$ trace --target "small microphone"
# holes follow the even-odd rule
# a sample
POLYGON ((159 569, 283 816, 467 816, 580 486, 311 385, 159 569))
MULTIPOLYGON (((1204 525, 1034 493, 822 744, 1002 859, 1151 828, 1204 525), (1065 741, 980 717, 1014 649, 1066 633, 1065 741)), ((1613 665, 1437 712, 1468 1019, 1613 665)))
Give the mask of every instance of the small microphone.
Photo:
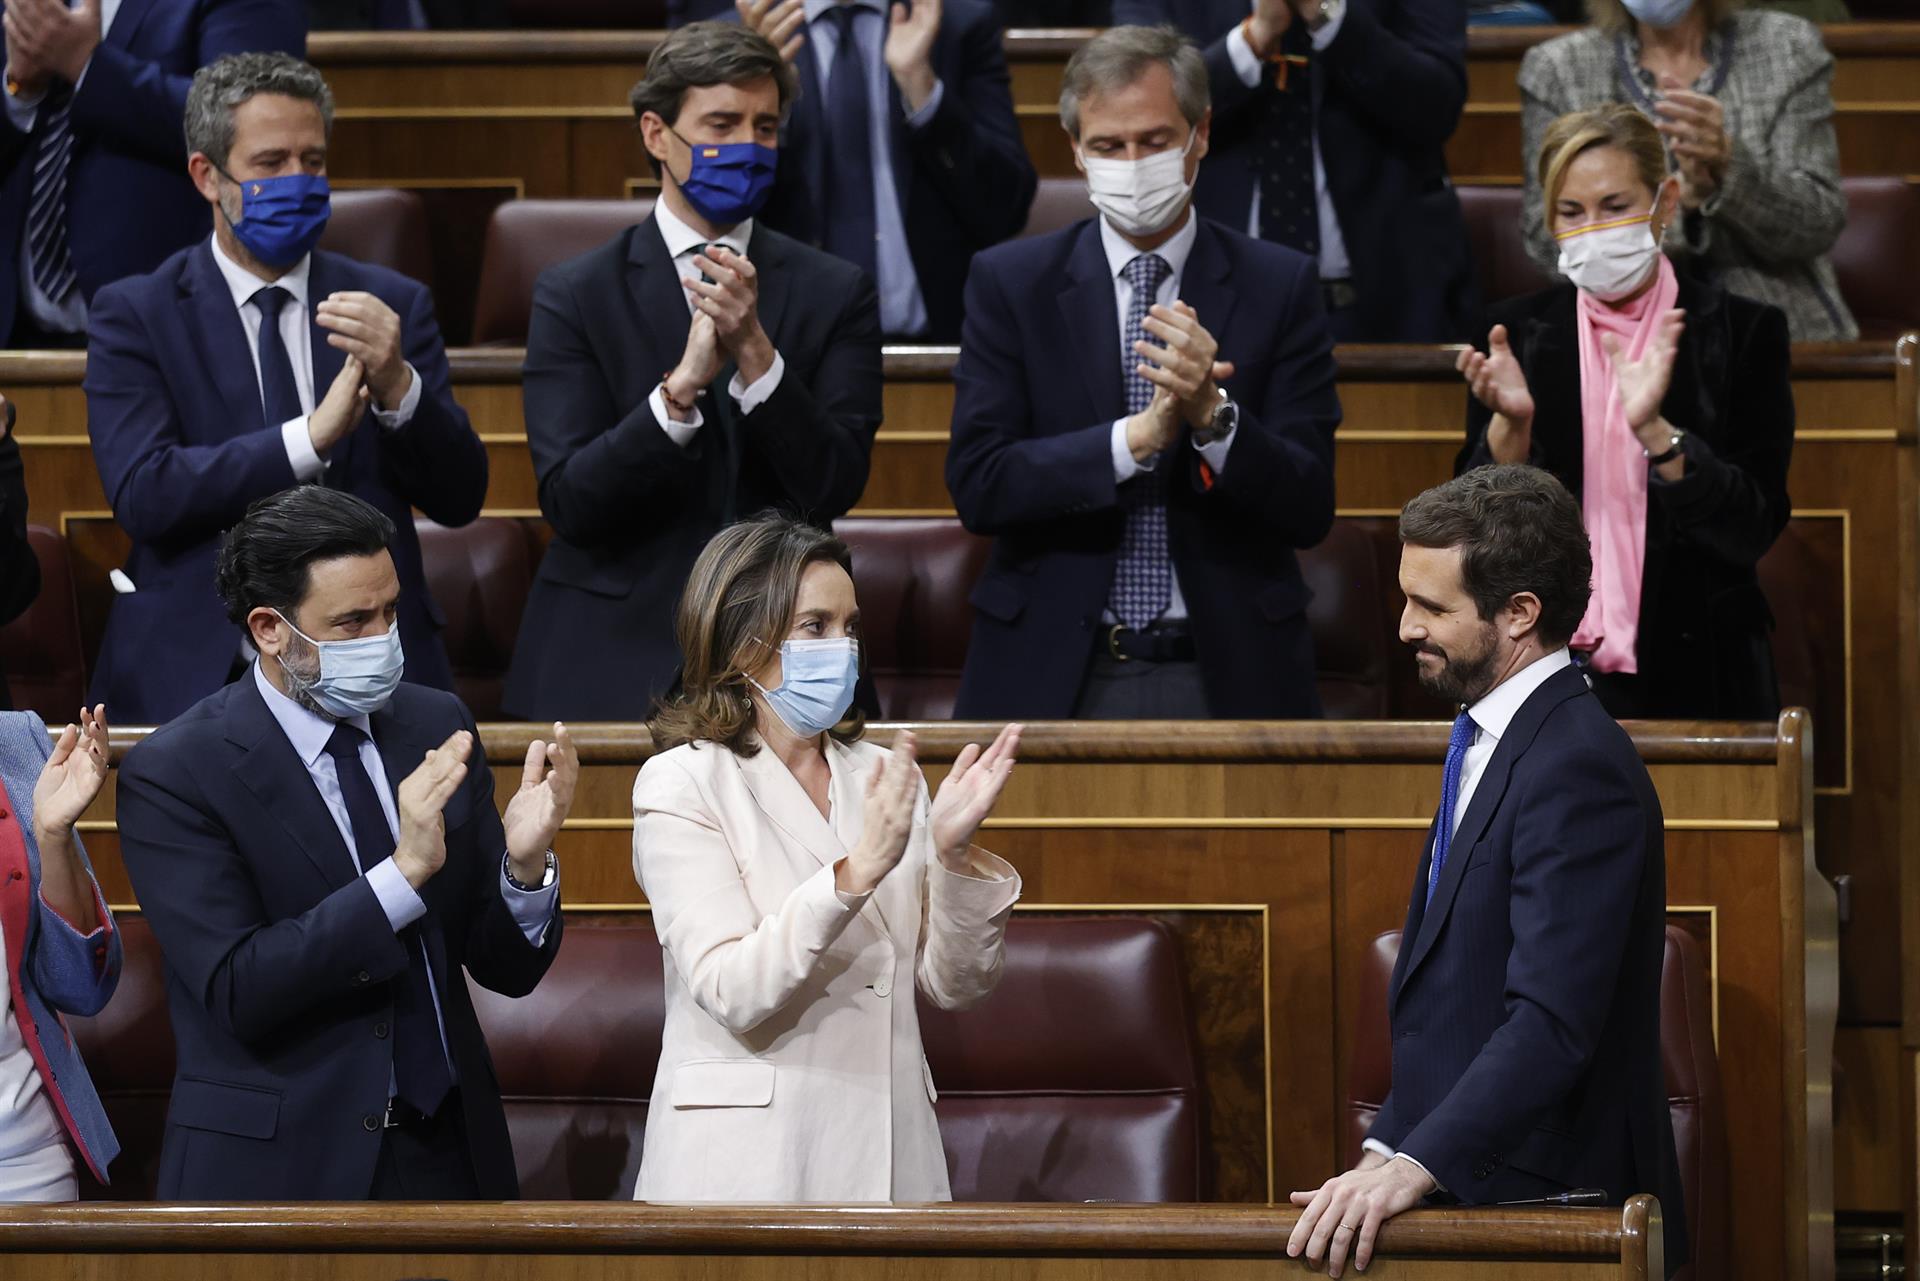
POLYGON ((1495 1204, 1504 1207, 1531 1206, 1603 1206, 1607 1204, 1607 1194, 1603 1189, 1591 1188, 1579 1188, 1556 1196, 1499 1202, 1495 1204))

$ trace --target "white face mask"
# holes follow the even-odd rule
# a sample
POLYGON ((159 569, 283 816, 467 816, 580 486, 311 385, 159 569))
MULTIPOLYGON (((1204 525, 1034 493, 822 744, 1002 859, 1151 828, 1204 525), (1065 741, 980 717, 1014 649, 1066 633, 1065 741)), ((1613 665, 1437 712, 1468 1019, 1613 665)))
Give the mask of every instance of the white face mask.
POLYGON ((1192 183, 1186 178, 1185 166, 1198 132, 1192 129, 1185 146, 1177 151, 1170 149, 1135 160, 1093 157, 1081 153, 1092 203, 1116 229, 1128 235, 1143 236, 1154 235, 1172 225, 1184 209, 1192 193, 1192 183))
POLYGON ((1602 222, 1563 233, 1556 237, 1560 250, 1558 269, 1579 289, 1603 301, 1613 301, 1628 296, 1645 283, 1656 267, 1661 250, 1651 230, 1652 211, 1639 217, 1602 222))

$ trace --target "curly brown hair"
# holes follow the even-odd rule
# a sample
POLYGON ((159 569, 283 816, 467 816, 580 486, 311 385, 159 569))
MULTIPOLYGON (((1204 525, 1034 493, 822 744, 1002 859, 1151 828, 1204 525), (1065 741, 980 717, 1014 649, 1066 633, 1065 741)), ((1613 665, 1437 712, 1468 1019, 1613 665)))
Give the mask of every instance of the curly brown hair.
MULTIPOLYGON (((676 636, 683 658, 680 687, 658 705, 648 723, 659 751, 690 742, 717 742, 741 756, 753 756, 760 748, 754 740, 755 713, 747 673, 791 630, 799 585, 806 568, 817 563, 835 563, 851 575, 851 556, 846 544, 830 533, 779 514, 767 513, 724 528, 709 541, 692 568, 676 613, 676 636)), ((864 715, 856 708, 828 733, 842 742, 857 741, 864 732, 864 715)))

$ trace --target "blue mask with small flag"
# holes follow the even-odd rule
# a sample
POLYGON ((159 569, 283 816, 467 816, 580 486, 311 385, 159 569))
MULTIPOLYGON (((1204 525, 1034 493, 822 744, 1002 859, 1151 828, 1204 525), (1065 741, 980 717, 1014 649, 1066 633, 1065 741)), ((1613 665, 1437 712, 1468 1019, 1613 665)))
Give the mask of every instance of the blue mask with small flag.
POLYGON ((330 187, 325 176, 302 174, 243 180, 227 177, 240 189, 242 200, 242 219, 228 222, 237 240, 259 261, 271 267, 287 267, 297 262, 314 248, 327 226, 330 215, 330 187))
POLYGON ((772 189, 777 165, 777 149, 757 143, 697 144, 687 142, 693 160, 686 178, 680 181, 680 189, 694 210, 716 226, 728 227, 755 216, 764 205, 772 189))

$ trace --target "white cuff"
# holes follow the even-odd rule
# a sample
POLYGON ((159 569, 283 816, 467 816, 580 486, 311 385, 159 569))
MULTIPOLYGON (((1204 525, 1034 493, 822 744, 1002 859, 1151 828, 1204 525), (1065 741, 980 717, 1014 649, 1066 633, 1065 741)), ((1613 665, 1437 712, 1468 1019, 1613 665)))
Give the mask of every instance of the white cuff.
POLYGON ((392 929, 396 934, 425 915, 426 905, 389 856, 368 871, 365 878, 374 892, 392 929))
POLYGON ((1310 39, 1313 50, 1317 52, 1325 50, 1336 38, 1342 25, 1347 6, 1345 0, 1330 0, 1328 7, 1329 15, 1327 20, 1319 29, 1310 32, 1310 39))
POLYGON ((768 399, 777 390, 784 373, 784 358, 776 349, 773 361, 768 370, 751 385, 744 384, 738 371, 729 382, 728 391, 743 415, 750 414, 768 399))
POLYGON ((1110 450, 1115 484, 1124 483, 1143 471, 1153 470, 1157 461, 1157 457, 1142 464, 1133 457, 1127 439, 1127 418, 1115 420, 1111 429, 1110 450))
POLYGON ((920 129, 930 122, 943 100, 944 92, 944 82, 937 80, 934 88, 927 100, 918 110, 907 115, 906 122, 909 129, 920 129))
POLYGON ((302 416, 283 423, 281 429, 283 445, 296 479, 303 483, 317 480, 323 474, 326 465, 314 448, 309 431, 309 418, 302 416))
POLYGON ((559 881, 557 866, 551 883, 530 889, 522 889, 514 885, 507 875, 509 856, 503 856, 500 879, 501 893, 511 915, 532 947, 542 947, 558 899, 559 881))
POLYGON ((9 94, 5 95, 6 109, 9 120, 15 129, 24 134, 30 134, 37 119, 37 110, 46 95, 44 90, 30 97, 24 93, 17 95, 9 94))
POLYGON ((1250 88, 1258 87, 1261 71, 1261 61, 1247 39, 1245 25, 1235 26, 1226 39, 1227 52, 1234 71, 1244 85, 1250 88))
POLYGON ((703 416, 696 404, 692 419, 684 422, 673 419, 666 406, 663 385, 656 385, 649 398, 649 404, 658 423, 667 436, 678 446, 685 448, 691 444, 704 422, 703 416))
POLYGON ((1396 1154, 1394 1150, 1383 1142, 1373 1138, 1368 1138, 1363 1141, 1363 1151, 1376 1154, 1387 1160, 1391 1160, 1396 1154))
POLYGON ((1237 432, 1237 427, 1207 445, 1201 445, 1196 442, 1192 444, 1203 460, 1217 477, 1223 473, 1227 463, 1228 455, 1237 432))
POLYGON ((414 414, 421 399, 422 381, 417 371, 408 362, 407 367, 411 376, 409 387, 399 405, 390 411, 374 407, 373 414, 380 427, 389 431, 397 430, 405 426, 414 414))

